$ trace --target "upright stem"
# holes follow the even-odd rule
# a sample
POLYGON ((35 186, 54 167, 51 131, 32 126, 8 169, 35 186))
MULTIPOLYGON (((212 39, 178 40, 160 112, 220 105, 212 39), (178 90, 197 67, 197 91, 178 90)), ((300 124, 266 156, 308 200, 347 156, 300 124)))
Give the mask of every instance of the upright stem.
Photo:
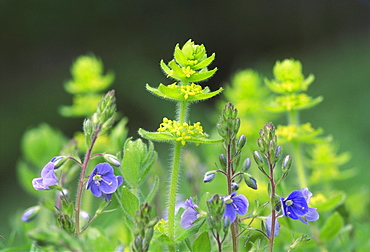
MULTIPOLYGON (((299 142, 292 142, 293 148, 293 154, 295 158, 295 161, 297 172, 299 183, 301 188, 307 187, 307 182, 303 160, 301 150, 301 146, 299 142)), ((288 113, 288 120, 290 125, 294 125, 298 128, 300 125, 298 116, 298 112, 293 110, 288 113)))
POLYGON ((269 162, 269 167, 270 173, 269 180, 270 178, 271 190, 270 200, 271 204, 271 223, 270 238, 269 236, 270 242, 270 252, 274 251, 273 250, 275 233, 276 217, 275 204, 276 206, 275 197, 275 187, 276 185, 274 179, 274 171, 273 173, 274 167, 272 163, 271 165, 270 158, 268 158, 269 162))
MULTIPOLYGON (((307 187, 308 184, 307 181, 303 159, 301 148, 301 146, 299 142, 294 142, 292 143, 293 147, 293 154, 295 158, 295 161, 298 177, 300 187, 303 188, 307 187)), ((318 236, 318 229, 316 225, 311 225, 310 227, 314 237, 319 246, 321 252, 327 252, 325 245, 318 236)), ((297 127, 299 127, 298 111, 290 111, 292 112, 288 113, 288 118, 289 124, 294 125, 297 127)))
POLYGON ((176 198, 178 181, 180 164, 181 152, 182 146, 181 142, 176 142, 174 150, 173 165, 171 175, 169 192, 168 209, 168 236, 172 239, 174 239, 175 235, 174 231, 175 219, 175 212, 176 198))
MULTIPOLYGON (((232 188, 231 187, 232 183, 233 171, 232 166, 231 147, 231 139, 230 141, 227 148, 227 175, 228 191, 229 196, 232 192, 232 188)), ((232 237, 233 251, 236 252, 238 251, 237 234, 238 230, 238 226, 237 221, 238 223, 238 216, 235 221, 232 223, 231 224, 231 233, 232 237)))
POLYGON ((101 125, 100 124, 94 135, 92 139, 91 144, 89 148, 86 153, 84 161, 82 165, 82 169, 80 175, 77 192, 75 208, 75 225, 76 231, 75 229, 75 234, 78 235, 81 233, 80 230, 79 220, 81 208, 82 195, 84 184, 85 177, 88 163, 90 159, 93 147, 97 139, 99 133, 101 129, 101 125))
MULTIPOLYGON (((182 143, 177 141, 174 145, 173 162, 172 168, 169 188, 168 209, 168 235, 170 239, 175 239, 175 212, 176 198, 178 182, 179 178, 180 166, 182 143)), ((183 101, 178 103, 178 108, 177 121, 181 124, 186 121, 187 111, 187 102, 183 101)), ((170 252, 175 250, 174 246, 169 246, 170 252)))

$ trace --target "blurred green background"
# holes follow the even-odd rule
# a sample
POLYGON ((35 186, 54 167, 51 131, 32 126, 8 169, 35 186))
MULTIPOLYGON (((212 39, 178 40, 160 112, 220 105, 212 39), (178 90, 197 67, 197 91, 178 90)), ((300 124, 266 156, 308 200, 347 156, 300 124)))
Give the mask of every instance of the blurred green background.
MULTIPOLYGON (((370 2, 365 0, 340 1, 209 1, 96 1, 92 0, 72 1, 12 1, 0 0, 0 123, 0 234, 7 240, 11 227, 9 219, 35 203, 35 199, 26 194, 18 185, 15 168, 20 156, 20 141, 24 131, 45 122, 62 131, 69 137, 82 126, 82 119, 63 118, 57 112, 60 105, 71 105, 71 97, 63 90, 63 83, 71 78, 69 70, 72 63, 79 55, 91 53, 102 59, 106 69, 114 72, 116 77, 113 87, 116 91, 119 111, 129 118, 130 136, 138 137, 136 131, 140 127, 150 130, 155 130, 163 116, 173 117, 173 104, 157 99, 145 90, 146 83, 156 86, 161 82, 168 83, 159 67, 159 60, 170 61, 175 43, 184 44, 190 37, 198 44, 205 44, 209 54, 216 52, 216 59, 212 66, 217 66, 220 71, 207 83, 213 91, 226 83, 237 70, 251 68, 270 78, 275 61, 294 57, 302 62, 304 75, 313 73, 316 78, 308 93, 314 97, 323 96, 325 101, 317 107, 302 113, 303 121, 310 121, 314 127, 323 127, 326 134, 332 134, 339 145, 339 152, 350 151, 353 157, 347 168, 356 167, 359 172, 356 177, 337 184, 342 189, 348 187, 351 191, 368 190, 370 141, 370 84, 370 2)), ((208 111, 214 108, 215 99, 198 105, 193 111, 208 111)), ((209 125, 213 123, 209 117, 209 125)))

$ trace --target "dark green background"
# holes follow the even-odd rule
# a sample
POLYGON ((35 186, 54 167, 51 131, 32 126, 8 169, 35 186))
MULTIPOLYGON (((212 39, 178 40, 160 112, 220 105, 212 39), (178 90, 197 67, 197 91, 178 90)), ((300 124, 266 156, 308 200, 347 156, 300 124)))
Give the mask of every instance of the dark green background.
MULTIPOLYGON (((22 191, 17 182, 15 167, 20 155, 20 140, 24 131, 44 121, 61 130, 69 137, 82 126, 82 119, 63 119, 57 112, 59 105, 71 105, 71 97, 63 90, 63 83, 70 78, 69 68, 78 55, 93 53, 102 59, 106 69, 114 71, 116 76, 114 86, 118 101, 118 109, 129 118, 130 135, 137 137, 136 131, 139 126, 154 131, 163 116, 173 117, 173 104, 157 99, 145 91, 145 83, 155 86, 161 82, 168 83, 159 67, 159 59, 170 61, 175 43, 183 44, 190 38, 199 44, 205 44, 209 53, 216 52, 216 59, 212 66, 217 66, 220 71, 207 83, 214 90, 228 81, 231 75, 239 69, 252 68, 269 77, 275 61, 293 57, 302 61, 304 74, 314 73, 316 79, 309 92, 313 97, 324 95, 324 102, 310 111, 303 113, 303 118, 311 121, 314 127, 323 127, 326 133, 334 136, 342 151, 350 151, 354 157, 348 167, 358 167, 358 176, 337 186, 344 188, 348 184, 354 191, 364 186, 368 190, 370 139, 369 101, 370 97, 370 50, 369 46, 370 4, 367 0, 293 1, 149 1, 10 1, 0 0, 0 161, 0 235, 8 239, 9 227, 8 217, 34 204, 35 200, 22 191)), ((211 101, 197 106, 197 110, 210 108, 214 105, 211 101)))

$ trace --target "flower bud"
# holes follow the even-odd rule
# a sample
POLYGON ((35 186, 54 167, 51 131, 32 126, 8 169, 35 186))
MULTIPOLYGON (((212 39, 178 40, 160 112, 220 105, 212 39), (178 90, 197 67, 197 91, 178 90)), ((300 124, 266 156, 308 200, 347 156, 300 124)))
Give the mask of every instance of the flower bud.
POLYGON ((266 149, 264 142, 260 137, 257 141, 257 143, 258 147, 261 152, 264 152, 266 149))
POLYGON ((231 186, 232 191, 236 191, 240 188, 239 187, 238 183, 233 182, 231 185, 231 186))
POLYGON ((36 205, 38 206, 34 206, 29 208, 23 213, 22 217, 22 221, 25 222, 29 222, 33 220, 37 215, 40 210, 40 206, 36 205))
POLYGON ((114 155, 108 154, 104 154, 103 156, 106 161, 112 165, 118 167, 121 165, 119 160, 114 155))
POLYGON ((63 165, 68 159, 68 157, 66 156, 57 156, 55 157, 54 157, 49 161, 52 162, 54 163, 54 169, 57 169, 63 165))
POLYGON ((243 165, 244 169, 244 171, 248 171, 250 167, 251 163, 250 158, 246 158, 243 165))
POLYGON ((256 163, 258 166, 259 167, 263 167, 264 163, 262 158, 261 157, 259 152, 258 151, 254 151, 253 154, 254 159, 256 163))
POLYGON ((227 163, 226 158, 224 154, 220 154, 219 157, 219 161, 224 171, 226 169, 227 165, 227 163))
POLYGON ((245 135, 244 134, 240 136, 237 143, 237 149, 240 150, 243 148, 246 142, 246 140, 247 140, 245 135))
POLYGON ((282 169, 283 173, 287 173, 290 169, 291 168, 292 160, 290 155, 287 155, 284 159, 282 166, 282 169))
POLYGON ((257 183, 257 181, 247 173, 244 173, 244 180, 247 186, 255 190, 259 189, 258 188, 257 183))
POLYGON ((210 182, 214 179, 216 172, 215 170, 211 170, 213 171, 209 171, 205 173, 203 182, 205 183, 210 182))

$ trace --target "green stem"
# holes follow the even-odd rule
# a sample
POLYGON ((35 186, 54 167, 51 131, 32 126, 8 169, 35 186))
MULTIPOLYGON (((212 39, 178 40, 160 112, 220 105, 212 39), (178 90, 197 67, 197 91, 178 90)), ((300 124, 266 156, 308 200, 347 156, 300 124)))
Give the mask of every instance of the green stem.
POLYGON ((101 129, 101 125, 100 124, 94 135, 92 139, 91 144, 89 148, 86 153, 85 158, 83 163, 78 185, 76 200, 75 207, 75 234, 78 235, 81 233, 80 230, 79 220, 80 216, 81 207, 82 195, 84 184, 85 177, 88 163, 91 157, 92 150, 95 143, 97 139, 99 133, 101 129))
POLYGON ((178 182, 180 163, 182 145, 181 142, 176 142, 174 152, 173 165, 171 175, 170 186, 169 191, 168 212, 168 236, 172 239, 174 239, 175 233, 174 235, 175 212, 176 198, 178 182))
POLYGON ((268 158, 269 162, 269 168, 270 176, 269 176, 271 187, 271 193, 270 197, 271 207, 271 227, 269 241, 270 239, 270 250, 268 251, 273 252, 275 234, 276 216, 276 212, 275 207, 276 209, 275 194, 275 187, 276 185, 274 179, 274 165, 270 163, 270 158, 268 158))
MULTIPOLYGON (((181 142, 176 142, 174 146, 173 161, 172 169, 169 188, 168 211, 168 235, 170 239, 175 239, 175 213, 176 197, 179 178, 180 169, 181 151, 183 146, 181 142)), ((177 121, 181 124, 186 121, 187 113, 187 102, 183 101, 178 104, 178 108, 177 121)), ((174 246, 169 246, 170 252, 175 250, 174 246)))
MULTIPOLYGON (((293 154, 295 158, 295 162, 297 171, 299 184, 301 188, 304 188, 308 186, 306 172, 305 174, 305 170, 301 148, 301 144, 298 142, 294 142, 292 143, 293 147, 293 154)), ((316 241, 319 245, 320 251, 325 252, 327 252, 325 245, 318 236, 318 229, 316 225, 315 224, 310 226, 310 228, 316 241)), ((299 125, 298 112, 296 111, 290 111, 290 113, 288 113, 288 120, 290 125, 295 125, 298 129, 299 125)))
MULTIPOLYGON (((303 188, 307 187, 307 180, 305 170, 302 153, 301 152, 301 144, 298 142, 294 141, 293 143, 292 141, 293 149, 293 154, 295 158, 295 163, 297 171, 298 179, 300 187, 303 188)), ((294 126, 298 129, 300 127, 298 111, 293 110, 288 113, 288 120, 289 124, 294 126)))
MULTIPOLYGON (((233 170, 232 164, 231 149, 231 141, 232 143, 231 139, 227 147, 227 174, 228 192, 229 196, 232 192, 232 187, 231 189, 232 184, 233 170)), ((238 216, 235 221, 232 223, 231 224, 231 232, 233 248, 233 251, 236 252, 238 251, 237 234, 238 230, 238 216)))

